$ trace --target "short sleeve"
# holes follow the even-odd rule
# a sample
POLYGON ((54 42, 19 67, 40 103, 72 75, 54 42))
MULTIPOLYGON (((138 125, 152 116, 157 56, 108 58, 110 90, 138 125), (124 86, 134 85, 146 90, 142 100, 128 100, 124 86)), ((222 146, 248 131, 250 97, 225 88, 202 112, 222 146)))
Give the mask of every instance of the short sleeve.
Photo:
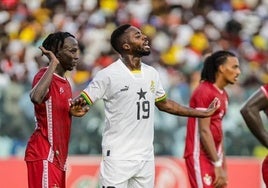
POLYGON ((105 94, 107 89, 108 81, 108 77, 103 73, 105 72, 101 71, 96 74, 96 75, 93 79, 88 85, 81 93, 81 96, 86 100, 89 105, 91 105, 96 101, 100 99, 105 98, 105 94))

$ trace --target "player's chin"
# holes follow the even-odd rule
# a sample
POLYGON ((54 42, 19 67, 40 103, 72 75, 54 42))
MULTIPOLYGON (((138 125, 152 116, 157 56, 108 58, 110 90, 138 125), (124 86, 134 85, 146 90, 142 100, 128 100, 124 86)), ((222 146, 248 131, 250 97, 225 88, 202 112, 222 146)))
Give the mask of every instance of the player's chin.
POLYGON ((151 51, 149 50, 144 50, 142 54, 143 56, 147 56, 150 55, 151 51))
POLYGON ((67 69, 69 71, 70 71, 74 70, 75 66, 72 66, 67 69))
POLYGON ((237 82, 237 79, 233 79, 235 80, 229 81, 229 84, 233 85, 234 84, 237 82))

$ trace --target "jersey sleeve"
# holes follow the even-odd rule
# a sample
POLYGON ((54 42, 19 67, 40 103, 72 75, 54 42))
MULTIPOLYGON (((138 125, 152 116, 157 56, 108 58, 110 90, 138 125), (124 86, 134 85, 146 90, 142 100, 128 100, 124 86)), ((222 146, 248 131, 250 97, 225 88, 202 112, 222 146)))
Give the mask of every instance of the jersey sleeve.
POLYGON ((190 106, 195 108, 198 109, 207 109, 210 103, 212 102, 214 98, 211 94, 207 89, 203 88, 201 88, 201 87, 197 89, 194 93, 190 102, 190 106))
POLYGON ((88 85, 81 93, 81 95, 86 101, 88 105, 91 105, 96 101, 100 99, 104 98, 105 92, 107 88, 108 80, 108 78, 103 71, 99 71, 93 79, 88 85))
POLYGON ((163 88, 161 81, 159 77, 159 74, 156 70, 156 78, 157 82, 156 87, 156 95, 155 102, 158 102, 166 99, 167 95, 166 97, 166 93, 164 89, 163 88))

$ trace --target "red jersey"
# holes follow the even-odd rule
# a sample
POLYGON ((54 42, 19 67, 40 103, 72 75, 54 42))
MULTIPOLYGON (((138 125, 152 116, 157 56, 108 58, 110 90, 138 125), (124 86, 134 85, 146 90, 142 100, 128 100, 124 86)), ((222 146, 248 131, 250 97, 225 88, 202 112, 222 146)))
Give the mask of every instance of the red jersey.
MULTIPOLYGON (((72 94, 71 87, 67 79, 54 74, 52 80, 49 90, 45 98, 41 104, 34 104, 35 115, 36 123, 36 127, 27 145, 25 156, 25 160, 28 161, 47 160, 52 163, 53 163, 63 170, 66 170, 65 165, 67 158, 71 127, 71 116, 69 112, 70 107, 69 102, 72 98, 72 94)), ((47 69, 48 68, 43 68, 35 75, 32 86, 33 87, 37 84, 47 69)))
MULTIPOLYGON (((220 102, 220 106, 217 110, 211 117, 210 127, 218 154, 222 153, 221 149, 221 145, 223 138, 222 123, 222 119, 226 112, 228 105, 228 96, 225 90, 221 90, 209 82, 205 81, 200 83, 200 85, 196 88, 191 97, 190 102, 190 107, 197 109, 206 109, 216 96, 220 102)), ((184 157, 187 157, 191 155, 207 155, 202 147, 200 141, 200 137, 198 128, 198 118, 190 117, 188 119, 187 126, 186 141, 184 157)))

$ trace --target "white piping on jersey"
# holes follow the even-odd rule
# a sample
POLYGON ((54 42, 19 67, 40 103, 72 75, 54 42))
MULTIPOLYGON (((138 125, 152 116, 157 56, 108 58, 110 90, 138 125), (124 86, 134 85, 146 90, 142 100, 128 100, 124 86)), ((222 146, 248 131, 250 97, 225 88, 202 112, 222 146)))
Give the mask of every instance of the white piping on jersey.
POLYGON ((219 88, 214 84, 213 85, 221 94, 225 91, 219 88))
POLYGON ((48 161, 47 160, 43 160, 43 167, 42 182, 42 188, 49 188, 49 183, 48 180, 49 182, 48 177, 49 177, 48 174, 48 161))
POLYGON ((45 102, 46 106, 47 120, 47 122, 48 140, 50 144, 50 149, 47 160, 51 162, 53 162, 54 155, 53 148, 53 125, 52 118, 53 120, 52 111, 52 100, 51 95, 48 100, 45 102))
POLYGON ((263 93, 264 93, 267 98, 268 98, 268 94, 265 88, 263 87, 265 86, 261 86, 261 89, 263 93))
MULTIPOLYGON (((195 127, 196 127, 194 135, 194 149, 193 154, 194 166, 196 178, 198 188, 203 188, 202 177, 200 163, 200 144, 199 139, 200 141, 199 129, 198 118, 196 118, 195 121, 195 127)), ((218 149, 216 149, 217 151, 218 157, 221 159, 223 159, 222 144, 223 143, 220 143, 218 149)), ((208 108, 195 108, 198 110, 205 110, 208 108)))
POLYGON ((195 121, 195 125, 196 129, 195 127, 194 138, 194 148, 193 153, 194 167, 197 184, 198 188, 203 188, 202 177, 200 163, 200 144, 199 139, 200 141, 199 129, 198 120, 196 117, 195 121))

